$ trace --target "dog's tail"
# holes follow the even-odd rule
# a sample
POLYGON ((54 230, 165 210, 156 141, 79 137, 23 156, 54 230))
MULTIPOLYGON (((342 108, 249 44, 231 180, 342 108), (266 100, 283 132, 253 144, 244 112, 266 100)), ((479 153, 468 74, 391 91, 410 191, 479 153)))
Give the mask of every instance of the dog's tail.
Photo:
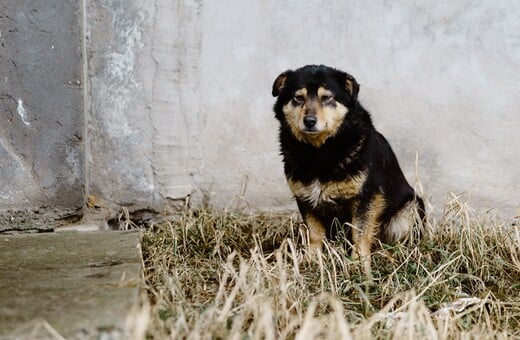
POLYGON ((416 194, 414 199, 417 203, 417 208, 419 217, 421 222, 424 223, 426 222, 426 215, 425 206, 424 202, 422 198, 416 194))
POLYGON ((414 200, 416 203, 417 214, 416 223, 418 228, 416 228, 418 232, 418 239, 422 239, 427 233, 427 218, 424 200, 419 196, 415 192, 414 200))

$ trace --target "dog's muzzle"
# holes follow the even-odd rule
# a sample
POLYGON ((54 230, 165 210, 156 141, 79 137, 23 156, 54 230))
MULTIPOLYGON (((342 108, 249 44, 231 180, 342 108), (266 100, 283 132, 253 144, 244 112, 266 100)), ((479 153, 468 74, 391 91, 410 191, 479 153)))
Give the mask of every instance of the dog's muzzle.
POLYGON ((316 116, 306 115, 303 119, 304 126, 309 130, 312 131, 312 130, 315 126, 317 122, 317 120, 316 116))

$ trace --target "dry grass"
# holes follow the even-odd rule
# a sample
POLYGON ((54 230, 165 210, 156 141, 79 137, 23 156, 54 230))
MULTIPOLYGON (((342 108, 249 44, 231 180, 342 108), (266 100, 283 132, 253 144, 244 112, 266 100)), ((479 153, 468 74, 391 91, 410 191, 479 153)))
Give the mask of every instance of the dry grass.
POLYGON ((520 273, 519 228, 508 221, 500 221, 488 214, 476 214, 455 198, 446 205, 441 219, 432 223, 434 232, 416 244, 411 243, 385 247, 373 255, 373 282, 366 280, 359 262, 353 261, 348 252, 348 245, 341 242, 327 244, 322 257, 304 262, 298 243, 297 214, 253 215, 199 211, 186 211, 174 220, 156 225, 143 233, 143 248, 146 288, 151 301, 151 318, 147 332, 149 338, 200 338, 251 339, 374 338, 497 338, 520 337, 520 273))

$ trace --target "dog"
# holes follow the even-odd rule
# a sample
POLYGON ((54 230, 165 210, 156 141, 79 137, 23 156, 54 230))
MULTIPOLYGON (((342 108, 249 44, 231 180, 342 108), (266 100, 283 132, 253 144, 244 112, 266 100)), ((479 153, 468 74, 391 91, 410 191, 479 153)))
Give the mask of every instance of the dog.
POLYGON ((297 69, 283 72, 275 80, 272 89, 272 95, 277 98, 274 108, 275 117, 280 122, 279 139, 286 178, 308 231, 308 247, 311 252, 321 250, 325 238, 334 239, 340 227, 353 246, 352 257, 361 260, 365 274, 371 277, 371 253, 378 240, 384 243, 402 241, 415 231, 421 230, 425 215, 424 203, 405 178, 390 144, 374 127, 370 115, 358 102, 359 85, 352 75, 324 65, 310 65, 297 69))

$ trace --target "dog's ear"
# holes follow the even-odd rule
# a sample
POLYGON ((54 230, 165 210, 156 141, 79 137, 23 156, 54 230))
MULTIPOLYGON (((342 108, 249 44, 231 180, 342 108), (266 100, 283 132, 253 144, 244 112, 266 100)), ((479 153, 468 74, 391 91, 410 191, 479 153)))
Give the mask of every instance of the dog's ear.
POLYGON ((351 76, 351 75, 341 71, 337 71, 338 73, 339 83, 344 86, 344 87, 347 91, 352 99, 353 103, 354 102, 358 99, 357 98, 359 91, 359 85, 353 76, 351 76))
POLYGON ((346 74, 346 80, 345 84, 347 91, 349 91, 353 101, 356 101, 359 91, 359 85, 353 76, 346 74))
POLYGON ((287 81, 287 78, 294 72, 291 70, 287 70, 279 75, 273 83, 272 92, 273 97, 277 97, 286 85, 287 81))

